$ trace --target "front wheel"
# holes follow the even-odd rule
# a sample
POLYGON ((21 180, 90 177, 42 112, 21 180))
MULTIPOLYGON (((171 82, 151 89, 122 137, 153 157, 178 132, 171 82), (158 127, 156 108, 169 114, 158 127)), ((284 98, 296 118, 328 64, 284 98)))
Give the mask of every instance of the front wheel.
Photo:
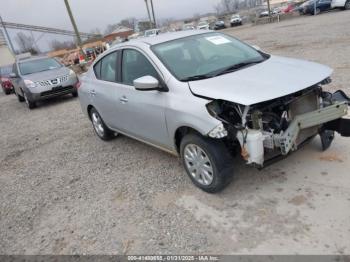
POLYGON ((90 116, 95 133, 97 134, 100 139, 105 140, 105 141, 110 140, 116 136, 115 132, 114 132, 107 127, 104 122, 102 118, 95 108, 92 108, 90 111, 90 116))
POLYGON ((350 10, 350 0, 346 1, 344 8, 346 10, 350 10))
POLYGON ((35 108, 36 107, 36 103, 35 102, 30 100, 27 96, 25 92, 23 93, 24 95, 24 99, 28 108, 31 109, 35 108))
POLYGON ((188 175, 194 184, 205 192, 212 193, 219 192, 227 186, 232 179, 233 175, 233 167, 232 158, 223 142, 219 140, 212 139, 195 134, 188 134, 181 140, 180 151, 183 164, 188 175))
POLYGON ((25 101, 24 97, 17 93, 15 88, 14 91, 14 92, 17 97, 18 101, 20 102, 24 102, 25 101))

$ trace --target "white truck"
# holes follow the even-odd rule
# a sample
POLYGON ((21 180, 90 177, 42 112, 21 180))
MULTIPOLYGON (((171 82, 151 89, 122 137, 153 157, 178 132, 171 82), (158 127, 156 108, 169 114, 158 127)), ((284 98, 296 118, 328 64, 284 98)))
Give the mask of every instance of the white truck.
POLYGON ((350 0, 332 0, 331 5, 332 10, 334 8, 338 8, 346 10, 350 10, 350 0))

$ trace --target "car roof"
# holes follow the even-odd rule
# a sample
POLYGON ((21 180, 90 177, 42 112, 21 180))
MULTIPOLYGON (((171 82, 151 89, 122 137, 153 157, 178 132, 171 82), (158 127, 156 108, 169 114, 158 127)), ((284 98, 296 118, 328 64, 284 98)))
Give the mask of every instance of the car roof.
POLYGON ((117 49, 120 47, 132 44, 143 43, 151 46, 154 45, 182 38, 194 35, 196 35, 215 32, 214 31, 208 30, 189 30, 187 31, 169 32, 157 35, 158 36, 148 37, 144 37, 130 40, 130 41, 125 42, 114 45, 111 49, 117 49))
POLYGON ((51 58, 47 56, 30 56, 32 57, 18 58, 17 57, 16 62, 22 62, 33 61, 42 59, 51 58))

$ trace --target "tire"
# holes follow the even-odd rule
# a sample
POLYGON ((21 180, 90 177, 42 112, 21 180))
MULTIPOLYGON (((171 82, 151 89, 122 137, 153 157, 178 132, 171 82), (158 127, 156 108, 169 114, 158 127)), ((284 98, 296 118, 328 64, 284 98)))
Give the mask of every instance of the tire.
POLYGON ((195 134, 188 134, 182 139, 180 147, 180 152, 183 165, 188 175, 194 184, 205 192, 214 193, 221 191, 230 183, 233 177, 233 167, 232 158, 223 142, 219 140, 212 139, 195 134), (199 167, 193 160, 197 160, 200 159, 198 163, 199 167), (198 173, 198 168, 201 168, 200 173, 198 173))
POLYGON ((344 8, 344 10, 350 10, 350 0, 346 1, 344 8))
POLYGON ((78 93, 79 92, 75 91, 73 92, 72 93, 73 98, 74 97, 78 97, 78 93))
POLYGON ((35 102, 30 100, 25 93, 23 93, 24 95, 24 99, 28 108, 31 109, 35 108, 36 107, 36 103, 35 102))
POLYGON ((6 95, 10 95, 11 94, 11 90, 6 90, 8 89, 4 90, 3 90, 5 94, 6 95))
POLYGON ((95 108, 92 108, 89 113, 93 128, 97 136, 101 139, 105 141, 107 141, 113 139, 116 135, 116 133, 108 128, 105 124, 102 118, 95 108))
POLYGON ((18 94, 14 88, 14 92, 17 97, 18 101, 20 102, 24 102, 25 101, 24 97, 18 94))
POLYGON ((313 12, 314 16, 316 14, 317 15, 321 13, 321 10, 318 8, 316 8, 316 12, 317 13, 313 12))

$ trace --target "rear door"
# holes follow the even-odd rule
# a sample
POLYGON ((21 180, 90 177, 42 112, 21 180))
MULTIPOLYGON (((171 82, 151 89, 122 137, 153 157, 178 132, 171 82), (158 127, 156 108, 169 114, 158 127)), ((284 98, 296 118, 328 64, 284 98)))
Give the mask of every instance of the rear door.
POLYGON ((96 78, 92 79, 87 88, 87 92, 90 99, 91 103, 96 109, 102 117, 102 118, 107 125, 112 128, 117 128, 115 119, 116 105, 119 95, 120 91, 118 90, 119 84, 117 83, 118 71, 118 67, 117 63, 118 61, 119 51, 115 51, 110 53, 106 55, 94 65, 94 71, 96 78))

